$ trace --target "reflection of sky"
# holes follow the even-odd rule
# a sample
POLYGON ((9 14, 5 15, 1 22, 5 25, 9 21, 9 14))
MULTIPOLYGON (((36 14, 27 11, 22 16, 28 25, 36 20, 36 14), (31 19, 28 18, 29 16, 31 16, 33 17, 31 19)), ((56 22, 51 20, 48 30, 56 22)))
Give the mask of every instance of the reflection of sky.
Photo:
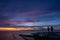
POLYGON ((47 25, 53 25, 60 24, 60 1, 58 0, 41 0, 37 1, 39 0, 33 1, 34 0, 27 1, 29 0, 24 1, 20 0, 21 1, 17 0, 8 0, 10 1, 6 0, 2 0, 4 1, 0 1, 0 23, 1 25, 0 26, 4 26, 2 25, 7 26, 9 24, 10 26, 10 24, 18 26, 24 25, 27 26, 34 26, 47 25))

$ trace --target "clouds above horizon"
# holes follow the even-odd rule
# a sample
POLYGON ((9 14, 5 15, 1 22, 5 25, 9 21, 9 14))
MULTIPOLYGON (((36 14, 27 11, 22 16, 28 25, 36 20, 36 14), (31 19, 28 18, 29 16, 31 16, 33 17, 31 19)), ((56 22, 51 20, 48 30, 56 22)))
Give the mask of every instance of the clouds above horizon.
POLYGON ((48 0, 50 1, 46 0, 41 0, 37 1, 39 0, 33 1, 35 0, 28 0, 30 1, 26 0, 27 1, 22 0, 18 1, 20 0, 8 0, 10 1, 6 0, 1 0, 0 3, 0 24, 8 24, 17 23, 15 24, 20 23, 21 24, 22 22, 25 26, 25 24, 23 23, 30 24, 30 22, 34 25, 33 23, 36 22, 35 24, 37 25, 39 21, 39 25, 42 24, 43 25, 52 24, 56 24, 54 23, 59 24, 60 24, 59 21, 60 23, 60 1, 58 0, 48 0), (47 24, 45 24, 45 23, 46 23, 47 24))

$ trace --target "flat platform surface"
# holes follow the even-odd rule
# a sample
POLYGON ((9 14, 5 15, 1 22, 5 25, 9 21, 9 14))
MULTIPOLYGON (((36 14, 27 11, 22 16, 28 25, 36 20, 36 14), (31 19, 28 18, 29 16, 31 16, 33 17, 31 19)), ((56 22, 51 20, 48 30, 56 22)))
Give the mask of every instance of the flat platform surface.
MULTIPOLYGON (((17 31, 17 32, 16 31, 0 31, 0 40, 24 40, 21 36, 19 36, 19 34, 32 35, 31 33, 37 33, 37 34, 41 34, 44 35, 47 34, 47 32, 38 32, 38 33, 36 31, 34 32, 34 31, 31 32, 31 31, 17 31), (12 35, 12 34, 14 34, 12 35), (14 35, 14 36, 13 36, 14 35)), ((60 32, 53 32, 56 33, 57 35, 60 35, 60 32)), ((51 35, 51 33, 50 34, 51 35)))

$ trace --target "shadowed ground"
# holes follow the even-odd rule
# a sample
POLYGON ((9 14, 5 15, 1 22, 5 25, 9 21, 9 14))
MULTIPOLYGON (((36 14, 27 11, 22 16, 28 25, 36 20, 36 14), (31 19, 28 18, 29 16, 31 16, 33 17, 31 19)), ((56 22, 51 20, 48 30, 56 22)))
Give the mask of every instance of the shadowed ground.
MULTIPOLYGON (((32 31, 0 31, 0 40, 22 40, 24 39, 20 37, 19 34, 23 34, 30 35, 30 33, 42 32, 39 30, 34 30, 36 31, 30 30, 32 31)), ((44 31, 46 31, 45 29, 44 31)), ((59 31, 58 29, 57 31, 59 31)))

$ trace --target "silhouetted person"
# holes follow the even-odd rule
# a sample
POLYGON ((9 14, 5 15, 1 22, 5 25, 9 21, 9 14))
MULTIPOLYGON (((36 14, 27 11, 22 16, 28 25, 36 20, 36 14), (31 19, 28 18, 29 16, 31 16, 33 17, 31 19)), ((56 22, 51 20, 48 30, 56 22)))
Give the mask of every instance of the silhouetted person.
POLYGON ((50 30, 49 27, 47 28, 49 33, 50 30))
POLYGON ((51 32, 53 32, 53 27, 51 25, 51 32))

